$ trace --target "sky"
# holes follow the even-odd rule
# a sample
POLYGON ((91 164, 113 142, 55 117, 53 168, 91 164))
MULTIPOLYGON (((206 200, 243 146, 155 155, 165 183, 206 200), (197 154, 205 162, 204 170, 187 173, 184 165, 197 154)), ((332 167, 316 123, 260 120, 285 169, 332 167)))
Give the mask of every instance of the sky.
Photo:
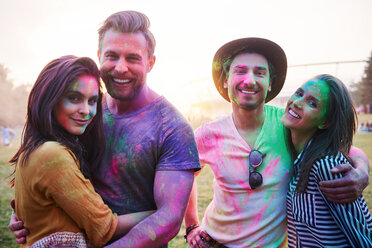
POLYGON ((219 47, 231 40, 246 37, 259 37, 269 39, 280 45, 286 53, 289 67, 286 81, 281 94, 290 94, 309 78, 321 73, 327 73, 337 76, 347 85, 361 80, 366 63, 355 63, 292 67, 296 65, 342 61, 362 61, 368 59, 372 51, 372 0, 366 0, 240 0, 190 0, 184 1, 168 0, 55 0, 0 0, 0 61, 9 71, 9 77, 16 85, 29 83, 33 84, 42 68, 51 60, 66 54, 91 57, 97 62, 98 35, 97 30, 102 22, 111 14, 123 10, 135 10, 145 13, 151 21, 151 28, 157 43, 155 51, 156 61, 153 70, 149 73, 147 82, 150 87, 167 98, 182 111, 186 111, 191 103, 219 98, 211 77, 212 59, 219 47))

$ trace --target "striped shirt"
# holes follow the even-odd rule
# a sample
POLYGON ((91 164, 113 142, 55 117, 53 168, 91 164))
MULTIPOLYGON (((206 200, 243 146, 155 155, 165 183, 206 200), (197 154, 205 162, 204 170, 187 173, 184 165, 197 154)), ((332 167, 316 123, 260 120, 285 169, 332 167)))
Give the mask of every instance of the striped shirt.
POLYGON ((332 168, 339 164, 349 163, 342 153, 339 153, 335 156, 327 156, 318 160, 313 165, 309 177, 309 181, 305 193, 297 194, 294 192, 299 179, 299 167, 306 147, 294 163, 295 169, 295 174, 291 181, 289 190, 287 194, 288 235, 288 247, 371 247, 372 247, 372 218, 363 196, 361 196, 354 202, 347 204, 336 204, 327 200, 320 190, 318 185, 320 181, 337 179, 342 177, 342 175, 335 175, 330 172, 332 168))

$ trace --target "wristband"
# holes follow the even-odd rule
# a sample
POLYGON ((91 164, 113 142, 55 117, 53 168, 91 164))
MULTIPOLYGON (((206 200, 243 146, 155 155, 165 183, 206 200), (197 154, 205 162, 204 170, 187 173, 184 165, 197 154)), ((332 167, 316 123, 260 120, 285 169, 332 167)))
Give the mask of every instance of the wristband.
POLYGON ((187 237, 192 230, 194 230, 194 229, 199 227, 199 225, 197 224, 194 224, 190 225, 190 226, 186 228, 186 235, 185 233, 184 237, 186 240, 187 243, 187 237))

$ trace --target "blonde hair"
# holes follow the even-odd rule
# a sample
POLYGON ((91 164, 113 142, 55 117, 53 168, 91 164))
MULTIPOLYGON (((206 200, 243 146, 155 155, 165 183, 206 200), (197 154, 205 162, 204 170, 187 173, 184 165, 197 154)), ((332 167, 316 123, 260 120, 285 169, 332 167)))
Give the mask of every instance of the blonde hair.
POLYGON ((106 32, 107 31, 112 28, 116 31, 125 33, 129 33, 142 32, 147 42, 147 48, 149 59, 153 56, 155 49, 156 42, 153 35, 149 29, 150 25, 150 22, 148 18, 145 14, 135 11, 120 11, 109 16, 102 24, 98 31, 99 37, 99 50, 100 52, 103 44, 103 39, 106 32))

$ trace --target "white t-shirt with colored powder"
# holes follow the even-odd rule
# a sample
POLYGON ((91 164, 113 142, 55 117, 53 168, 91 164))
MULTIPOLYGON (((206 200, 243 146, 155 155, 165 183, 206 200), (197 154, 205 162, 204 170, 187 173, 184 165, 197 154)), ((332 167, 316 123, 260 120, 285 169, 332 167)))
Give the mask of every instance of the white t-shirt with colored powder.
POLYGON ((200 159, 202 166, 208 165, 212 168, 214 175, 214 196, 205 213, 202 223, 202 229, 207 231, 210 236, 229 247, 285 247, 287 243, 286 196, 292 171, 292 165, 286 141, 286 131, 281 122, 284 110, 271 106, 264 106, 265 122, 254 146, 250 147, 239 134, 230 115, 211 123, 202 125, 195 133, 200 159), (264 154, 263 163, 257 168, 263 177, 263 184, 256 189, 251 189, 249 182, 249 170, 248 157, 253 147, 264 154))

